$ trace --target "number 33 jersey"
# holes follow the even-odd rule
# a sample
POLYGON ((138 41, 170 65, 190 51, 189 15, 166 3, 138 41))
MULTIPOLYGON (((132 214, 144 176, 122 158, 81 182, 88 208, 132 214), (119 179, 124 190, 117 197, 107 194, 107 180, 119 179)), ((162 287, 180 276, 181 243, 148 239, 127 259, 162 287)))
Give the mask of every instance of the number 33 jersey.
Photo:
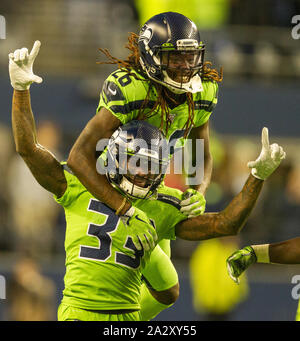
MULTIPOLYGON (((66 269, 64 280, 65 285, 62 302, 79 308, 95 310, 139 309, 139 296, 142 270, 149 260, 150 254, 136 249, 121 219, 110 208, 93 197, 74 175, 65 170, 64 171, 68 186, 62 197, 58 198, 54 196, 55 200, 64 207, 66 223, 65 245, 66 259, 65 263, 66 269)), ((152 221, 158 234, 158 242, 163 239, 175 239, 175 225, 186 218, 178 209, 182 194, 179 190, 161 186, 156 199, 136 200, 133 204, 144 211, 152 221)))

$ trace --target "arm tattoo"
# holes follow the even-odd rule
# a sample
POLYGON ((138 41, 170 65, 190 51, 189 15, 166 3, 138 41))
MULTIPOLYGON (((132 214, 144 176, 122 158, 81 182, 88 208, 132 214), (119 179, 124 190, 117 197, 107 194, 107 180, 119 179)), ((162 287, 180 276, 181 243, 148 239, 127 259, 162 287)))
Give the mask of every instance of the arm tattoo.
POLYGON ((36 136, 36 130, 34 118, 31 108, 29 91, 15 91, 13 96, 12 111, 12 124, 14 139, 16 145, 16 149, 26 163, 33 175, 40 185, 50 192, 60 196, 63 194, 66 188, 66 181, 63 170, 61 166, 52 153, 42 146, 38 144, 36 136))
POLYGON ((256 178, 250 175, 241 192, 236 196, 233 199, 223 211, 215 213, 207 213, 194 218, 188 219, 180 223, 176 227, 176 235, 182 239, 191 240, 201 240, 237 234, 242 229, 256 202, 263 185, 263 181, 256 178))

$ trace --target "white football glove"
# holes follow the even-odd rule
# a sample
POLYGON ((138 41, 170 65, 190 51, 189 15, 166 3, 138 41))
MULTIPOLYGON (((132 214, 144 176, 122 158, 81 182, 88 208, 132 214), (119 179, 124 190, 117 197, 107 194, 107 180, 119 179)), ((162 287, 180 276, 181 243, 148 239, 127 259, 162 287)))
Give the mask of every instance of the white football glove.
POLYGON ((34 75, 33 70, 33 64, 36 57, 38 55, 41 44, 40 41, 35 41, 35 42, 31 51, 28 55, 28 49, 24 48, 15 50, 14 53, 9 53, 9 73, 12 87, 16 90, 28 90, 33 82, 40 83, 43 81, 41 77, 34 75))
POLYGON ((281 162, 285 157, 286 153, 284 152, 282 147, 275 143, 271 145, 269 145, 268 129, 265 126, 262 131, 262 149, 260 154, 258 158, 254 161, 250 161, 247 165, 251 170, 252 175, 257 178, 263 180, 267 179, 275 170, 279 166, 281 162))

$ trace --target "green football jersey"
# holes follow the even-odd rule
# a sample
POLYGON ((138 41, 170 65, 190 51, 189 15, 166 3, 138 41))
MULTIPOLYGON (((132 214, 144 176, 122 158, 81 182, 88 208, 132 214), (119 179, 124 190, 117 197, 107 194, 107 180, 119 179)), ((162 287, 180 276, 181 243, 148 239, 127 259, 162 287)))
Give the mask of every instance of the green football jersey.
MULTIPOLYGON (((65 247, 66 257, 66 271, 64 279, 63 303, 85 309, 100 310, 139 309, 139 297, 142 271, 149 260, 149 252, 145 254, 135 248, 131 238, 127 235, 126 227, 113 210, 93 197, 74 175, 64 170, 67 181, 67 188, 63 196, 59 198, 54 196, 55 200, 64 207, 66 222, 65 247)), ((149 199, 145 200, 140 199, 134 200, 133 205, 143 210, 153 222, 158 235, 158 242, 163 239, 175 239, 175 225, 186 218, 179 210, 179 203, 182 198, 182 192, 162 185, 159 189, 157 197, 153 200, 149 199)))
MULTIPOLYGON (((133 76, 128 74, 125 70, 119 69, 109 75, 105 81, 100 96, 100 100, 97 112, 103 107, 110 111, 114 115, 124 124, 132 120, 137 119, 150 85, 149 80, 144 78, 139 74, 133 71, 139 79, 137 79, 133 76)), ((218 89, 218 84, 214 81, 202 81, 203 91, 193 94, 194 106, 194 126, 197 127, 203 125, 208 121, 211 114, 217 103, 218 89)), ((173 138, 180 139, 177 143, 184 144, 182 138, 184 134, 183 128, 187 121, 188 117, 188 104, 185 102, 169 111, 172 122, 168 130, 166 137, 170 142, 173 138)), ((145 120, 159 128, 161 127, 161 107, 156 112, 145 120)), ((145 114, 149 113, 154 104, 157 97, 156 89, 152 86, 147 107, 143 109, 145 114)), ((167 124, 164 121, 164 133, 167 124)))

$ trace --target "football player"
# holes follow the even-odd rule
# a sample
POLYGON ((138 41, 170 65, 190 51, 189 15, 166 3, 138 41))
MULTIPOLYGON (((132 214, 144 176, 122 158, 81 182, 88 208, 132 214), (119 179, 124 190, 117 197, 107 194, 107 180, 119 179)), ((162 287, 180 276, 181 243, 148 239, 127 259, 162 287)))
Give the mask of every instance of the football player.
MULTIPOLYGON (((154 125, 162 130, 168 140, 177 146, 183 146, 187 137, 191 137, 194 142, 192 152, 195 160, 196 148, 195 140, 200 139, 204 141, 204 176, 200 182, 198 172, 203 174, 199 168, 186 179, 190 181, 190 187, 186 192, 180 204, 180 209, 186 216, 191 217, 201 214, 205 211, 205 194, 211 179, 213 161, 211 156, 209 142, 209 118, 217 103, 218 84, 223 78, 216 70, 211 68, 211 64, 204 61, 205 45, 195 24, 188 18, 178 13, 166 12, 154 16, 147 21, 140 30, 139 35, 133 34, 129 35, 127 48, 131 51, 129 55, 124 61, 114 57, 106 49, 99 49, 108 57, 108 61, 99 64, 114 64, 119 67, 104 82, 96 115, 88 122, 72 148, 67 163, 74 173, 93 195, 121 215, 130 211, 131 203, 123 197, 109 185, 105 176, 97 173, 95 166, 95 153, 97 142, 105 138, 109 138, 118 127, 134 119, 144 120, 154 125)), ((148 282, 154 281, 158 283, 163 275, 154 266, 148 282)), ((167 255, 171 256, 170 244, 169 240, 161 240, 159 245, 167 255)), ((153 297, 143 290, 142 301, 149 303, 153 297)), ((153 301, 152 307, 153 311, 152 316, 158 313, 163 307, 156 307, 153 301)), ((166 262, 162 269, 174 268, 171 261, 166 262)), ((160 289, 171 287, 174 283, 170 282, 160 289)), ((144 216, 146 212, 139 212, 136 207, 135 211, 144 216)), ((146 310, 152 309, 143 304, 146 310)), ((158 263, 153 260, 153 265, 158 263)))
MULTIPOLYGON (((178 13, 168 12, 159 14, 148 20, 142 28, 138 36, 134 34, 130 34, 128 46, 131 52, 127 59, 122 61, 111 56, 107 50, 100 49, 109 59, 108 63, 118 64, 119 68, 108 77, 104 83, 97 112, 80 135, 70 153, 68 160, 68 165, 88 190, 97 198, 121 215, 125 213, 142 216, 147 220, 146 214, 137 208, 130 210, 131 203, 113 188, 109 184, 105 176, 97 172, 95 165, 95 152, 98 141, 109 137, 117 127, 134 119, 142 119, 162 129, 170 142, 177 142, 177 146, 182 146, 186 137, 204 140, 204 177, 200 183, 192 174, 191 181, 196 184, 187 190, 180 204, 182 213, 189 217, 196 216, 204 212, 206 202, 204 196, 211 179, 212 165, 212 159, 209 147, 209 118, 217 103, 218 85, 222 78, 215 69, 210 68, 210 62, 204 62, 205 45, 201 40, 199 32, 195 24, 186 17, 178 13)), ((162 281, 159 290, 170 289, 175 283, 171 280, 172 276, 165 276, 156 268, 157 264, 161 264, 161 258, 160 262, 153 260, 153 272, 147 283, 162 281), (162 278, 170 278, 170 283, 165 282, 162 278)), ((152 318, 165 307, 163 302, 158 306, 152 301, 152 308, 147 308, 153 298, 146 290, 142 290, 142 305, 147 311, 153 309, 152 318)), ((162 240, 159 245, 170 258, 170 244, 168 240, 162 240)), ((165 259, 165 265, 160 267, 167 273, 175 270, 170 260, 165 259)), ((138 238, 143 238, 143 234, 148 233, 145 229, 140 229, 138 238)), ((132 219, 128 228, 134 228, 132 219)), ((149 319, 148 312, 144 318, 149 319)))
POLYGON ((109 51, 101 49, 109 59, 107 64, 115 64, 120 67, 110 75, 104 82, 96 115, 89 121, 72 148, 68 160, 68 165, 91 193, 110 207, 121 214, 129 210, 130 202, 123 203, 124 198, 110 187, 106 178, 97 173, 95 166, 95 152, 98 141, 104 138, 109 138, 114 131, 121 125, 135 119, 144 120, 154 125, 162 130, 169 141, 177 141, 178 146, 184 144, 184 139, 191 135, 195 138, 204 140, 204 179, 192 189, 188 189, 189 199, 181 203, 182 211, 188 216, 194 216, 203 213, 205 209, 205 202, 204 195, 211 178, 212 166, 212 160, 209 148, 209 118, 217 103, 218 85, 222 78, 215 69, 210 69, 210 63, 204 61, 205 46, 201 39, 196 25, 188 18, 178 13, 168 12, 156 15, 148 20, 141 29, 139 35, 132 33, 129 37, 128 47, 131 52, 126 60, 120 60, 110 55, 109 51))
MULTIPOLYGON (((30 101, 30 85, 34 82, 42 82, 41 78, 33 74, 32 68, 33 62, 38 53, 40 43, 36 41, 30 54, 26 49, 17 50, 9 55, 9 68, 11 83, 14 88, 12 110, 12 121, 13 133, 17 151, 24 160, 39 184, 54 195, 55 200, 64 207, 67 225, 65 241, 66 261, 65 287, 58 313, 58 320, 77 320, 118 321, 141 320, 140 303, 141 275, 145 274, 147 279, 148 266, 152 264, 152 255, 159 264, 160 254, 164 255, 160 248, 155 247, 162 239, 173 239, 177 237, 187 240, 199 240, 237 234, 243 226, 255 204, 265 180, 278 166, 285 155, 281 147, 276 144, 268 145, 267 128, 263 129, 263 145, 261 154, 251 165, 252 171, 242 190, 222 212, 209 213, 189 218, 180 211, 180 205, 183 195, 181 191, 164 186, 162 182, 167 165, 167 160, 163 151, 167 144, 160 130, 144 121, 133 121, 119 127, 111 137, 108 145, 105 163, 111 166, 105 169, 109 185, 130 202, 131 211, 139 210, 137 215, 127 211, 122 214, 117 215, 115 210, 95 198, 74 174, 70 173, 65 166, 58 162, 54 155, 38 143, 30 101), (142 148, 134 142, 142 139, 146 142, 146 148, 142 148), (143 166, 150 161, 155 166, 153 172, 143 166), (129 164, 132 157, 138 157, 140 163, 129 164), (147 212, 143 216, 140 212, 147 212), (146 235, 141 235, 142 230, 146 235)), ((155 283, 150 292, 157 301, 175 300, 178 283, 175 272, 171 279, 176 282, 171 290, 162 291, 156 290, 155 283)))

